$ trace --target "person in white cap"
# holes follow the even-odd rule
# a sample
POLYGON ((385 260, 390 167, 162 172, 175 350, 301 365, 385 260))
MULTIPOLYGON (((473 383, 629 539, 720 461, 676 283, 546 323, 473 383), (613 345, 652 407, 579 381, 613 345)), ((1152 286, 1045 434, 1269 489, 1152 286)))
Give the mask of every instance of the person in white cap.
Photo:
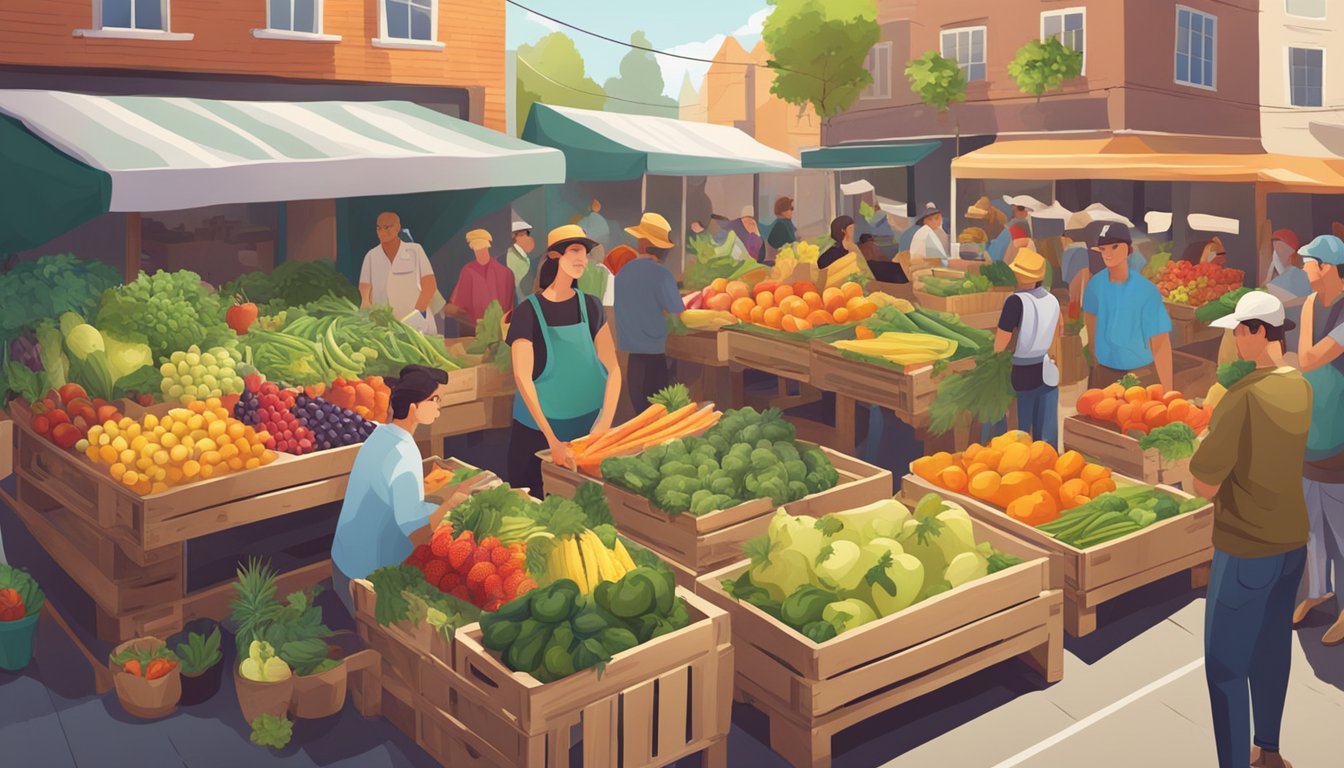
POLYGON ((1274 768, 1290 765, 1279 755, 1279 740, 1292 654, 1292 618, 1297 592, 1307 560, 1308 516, 1301 475, 1312 418, 1312 387, 1299 371, 1282 365, 1284 335, 1294 327, 1278 298, 1260 290, 1242 296, 1233 313, 1210 324, 1214 327, 1232 330, 1239 359, 1254 363, 1255 368, 1231 385, 1215 409, 1207 431, 1189 465, 1196 493, 1215 502, 1212 538, 1214 551, 1205 609, 1205 665, 1219 766, 1246 766, 1249 749, 1251 766, 1274 768), (1252 710, 1254 714, 1254 740, 1252 744, 1252 710))
POLYGON ((1002 199, 1010 208, 1011 213, 1007 228, 1010 245, 1006 248, 1003 260, 1011 261, 1018 249, 1032 246, 1032 234, 1031 215, 1038 211, 1043 210, 1046 206, 1040 201, 1028 195, 1006 196, 1002 199))
POLYGON ((525 289, 525 283, 532 266, 530 255, 536 244, 531 232, 531 225, 520 219, 514 221, 512 225, 512 243, 506 255, 506 265, 513 274, 515 283, 518 301, 531 292, 525 289))
POLYGON ((391 306, 396 318, 423 332, 433 334, 438 332, 436 321, 431 315, 430 308, 437 290, 436 277, 425 251, 419 244, 402 241, 401 236, 402 228, 399 216, 393 212, 382 212, 376 219, 376 232, 379 244, 366 253, 362 266, 358 286, 361 298, 361 308, 378 304, 391 306))
POLYGON ((917 258, 938 258, 946 262, 950 255, 950 245, 948 233, 942 229, 943 215, 934 203, 928 202, 925 206, 923 213, 916 222, 918 228, 911 242, 910 249, 911 256, 917 258))

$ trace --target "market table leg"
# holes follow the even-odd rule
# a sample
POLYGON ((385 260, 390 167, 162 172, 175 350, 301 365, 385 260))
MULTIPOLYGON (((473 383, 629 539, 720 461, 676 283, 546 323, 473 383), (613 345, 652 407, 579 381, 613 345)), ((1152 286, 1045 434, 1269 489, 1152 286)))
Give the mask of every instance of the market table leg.
POLYGON ((1075 598, 1066 600, 1064 622, 1066 631, 1073 637, 1084 637, 1097 629, 1097 620, 1096 607, 1086 609, 1079 604, 1080 596, 1075 598))
POLYGON ((727 756, 727 739, 725 736, 703 751, 702 768, 727 768, 728 763, 727 756))
POLYGON ((381 673, 382 657, 375 651, 368 649, 350 655, 346 661, 350 682, 351 698, 356 708, 364 717, 368 718, 380 716, 382 685, 381 673))
POLYGON ((730 404, 732 408, 742 408, 745 403, 745 369, 738 366, 734 366, 729 369, 729 386, 730 404))
POLYGON ((836 405, 835 426, 835 443, 831 446, 842 453, 851 455, 854 453, 856 438, 856 415, 857 401, 850 397, 837 394, 835 400, 836 405))
POLYGON ((1190 569, 1190 581, 1192 589, 1200 589, 1208 586, 1210 575, 1211 563, 1205 563, 1200 565, 1195 566, 1190 569))
POLYGON ((769 713, 769 732, 771 749, 783 757, 796 768, 828 768, 831 764, 831 745, 832 737, 829 730, 802 727, 775 713, 769 713))
POLYGON ((1046 642, 1028 652, 1022 658, 1034 669, 1043 675, 1045 682, 1052 684, 1062 679, 1064 670, 1064 609, 1061 592, 1055 591, 1051 593, 1044 593, 1042 597, 1051 596, 1047 626, 1048 637, 1046 642))

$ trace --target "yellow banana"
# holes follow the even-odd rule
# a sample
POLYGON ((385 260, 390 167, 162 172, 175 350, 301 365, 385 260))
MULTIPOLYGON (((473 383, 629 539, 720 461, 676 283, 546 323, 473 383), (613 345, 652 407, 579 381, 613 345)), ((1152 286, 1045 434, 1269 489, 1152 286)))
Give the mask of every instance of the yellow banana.
POLYGON ((562 544, 565 554, 565 565, 566 577, 575 581, 585 595, 591 590, 586 579, 581 557, 576 540, 572 537, 565 537, 562 544))
POLYGON ((616 571, 610 552, 593 531, 585 531, 584 535, 590 546, 596 560, 599 577, 604 581, 616 581, 621 577, 616 571))
POLYGON ((614 549, 615 559, 620 565, 624 574, 635 569, 636 566, 628 551, 619 537, 616 541, 614 549))
POLYGON ((576 538, 580 539, 578 548, 582 559, 584 574, 588 587, 584 593, 591 592, 602 581, 598 570, 597 555, 593 550, 591 541, 585 536, 576 538))

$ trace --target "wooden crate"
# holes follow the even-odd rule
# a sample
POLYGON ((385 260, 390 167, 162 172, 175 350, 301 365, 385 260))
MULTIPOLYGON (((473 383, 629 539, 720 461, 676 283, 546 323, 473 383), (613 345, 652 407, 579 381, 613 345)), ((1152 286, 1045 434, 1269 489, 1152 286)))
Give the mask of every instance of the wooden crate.
POLYGON ((724 591, 721 581, 737 576, 749 566, 745 560, 700 578, 700 595, 732 616, 736 657, 735 692, 769 717, 770 746, 796 767, 819 768, 831 765, 832 739, 838 732, 1000 662, 1019 657, 1041 672, 1047 682, 1057 682, 1063 675, 1062 594, 1052 589, 1047 553, 977 521, 974 537, 1024 559, 1023 563, 932 598, 818 645, 749 603, 740 603, 724 591))
POLYGON ((811 343, 813 382, 819 389, 889 409, 901 420, 917 428, 927 426, 930 407, 936 394, 939 381, 949 373, 967 370, 974 366, 974 361, 969 358, 954 362, 947 366, 944 372, 936 376, 932 365, 924 365, 903 371, 895 368, 849 358, 838 348, 827 342, 816 340, 811 343))
POLYGON ((889 283, 872 280, 864 285, 865 294, 882 293, 897 298, 904 299, 913 303, 914 299, 914 284, 909 282, 905 283, 889 283))
POLYGON ((671 334, 666 337, 665 354, 669 358, 712 367, 725 367, 729 360, 728 339, 723 331, 696 330, 686 334, 671 334))
POLYGON ((1007 298, 1014 290, 1004 287, 994 287, 987 291, 963 295, 945 297, 935 296, 920 289, 917 284, 913 292, 915 302, 919 307, 938 311, 955 313, 963 317, 1000 313, 1007 298))
POLYGON ((1075 450, 1096 463, 1112 469, 1115 473, 1140 480, 1147 484, 1178 486, 1189 489, 1191 480, 1188 458, 1172 462, 1164 461, 1156 449, 1142 449, 1138 440, 1117 431, 1115 427, 1102 424, 1089 418, 1075 415, 1063 420, 1062 445, 1065 450, 1075 450))
POLYGON ((1195 316, 1195 308, 1187 305, 1164 301, 1164 305, 1170 317, 1172 325, 1171 338, 1172 349, 1177 349, 1201 342, 1222 338, 1224 331, 1210 326, 1197 320, 1195 316))
POLYGON ((786 379, 810 383, 812 370, 808 338, 800 335, 795 340, 735 328, 729 328, 719 332, 726 338, 727 352, 732 364, 764 372, 786 379))
MULTIPOLYGON (((1192 398, 1203 396, 1217 379, 1217 363, 1188 353, 1174 350, 1172 354, 1173 380, 1174 389, 1183 393, 1192 398)), ((1151 365, 1132 372, 1146 385, 1159 383, 1155 367, 1151 365)), ((1102 382, 1103 386, 1113 382, 1102 382)))
POLYGON ((443 442, 448 437, 507 427, 512 423, 513 394, 488 397, 441 407, 439 418, 431 425, 418 427, 414 435, 424 457, 429 457, 442 452, 443 442))
POLYGON ((13 473, 13 462, 16 436, 13 421, 4 410, 0 408, 0 480, 7 478, 13 473))
MULTIPOLYGON (((607 483, 604 488, 615 524, 621 532, 692 572, 700 574, 740 559, 742 546, 748 540, 764 533, 776 508, 768 499, 752 500, 729 509, 698 516, 687 514, 669 514, 654 507, 651 501, 607 483)), ((863 506, 892 496, 892 476, 888 471, 820 446, 840 474, 840 483, 832 489, 807 496, 786 506, 793 514, 817 516, 863 506)))
POLYGON ((577 489, 586 482, 595 482, 600 485, 604 483, 601 478, 592 478, 573 470, 556 464, 550 461, 550 454, 548 450, 538 453, 541 463, 541 471, 544 495, 558 495, 568 498, 572 498, 577 489))
MULTIPOLYGON (((1182 571, 1190 571, 1192 588, 1207 585, 1209 564, 1212 556, 1213 505, 1209 504, 1197 510, 1155 524, 1131 534, 1082 551, 1038 530, 977 499, 941 489, 914 475, 907 475, 903 480, 903 492, 914 498, 933 491, 964 506, 973 518, 1010 534, 1050 553, 1053 570, 1060 575, 1065 601, 1065 629, 1075 637, 1085 636, 1096 629, 1096 610, 1099 605, 1118 596, 1182 571)), ((1174 488, 1159 486, 1163 490, 1181 498, 1190 496, 1174 488)))
POLYGON ((1091 370, 1091 366, 1088 361, 1088 357, 1084 352, 1084 344, 1081 335, 1070 335, 1066 334, 1061 336, 1060 351, 1060 358, 1057 362, 1059 370, 1060 386, 1068 386, 1088 380, 1091 370))

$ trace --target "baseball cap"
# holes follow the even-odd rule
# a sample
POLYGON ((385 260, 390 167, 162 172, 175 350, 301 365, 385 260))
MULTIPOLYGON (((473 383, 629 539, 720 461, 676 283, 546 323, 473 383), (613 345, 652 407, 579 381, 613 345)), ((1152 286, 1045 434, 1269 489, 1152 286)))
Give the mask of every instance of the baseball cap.
POLYGON ((1125 224, 1117 222, 1102 222, 1097 232, 1095 248, 1105 245, 1120 243, 1132 245, 1132 237, 1128 228, 1125 224))
POLYGON ((1323 235, 1316 238, 1306 245, 1297 250, 1301 257, 1314 259, 1323 263, 1339 266, 1344 264, 1344 241, 1333 235, 1323 235))
POLYGON ((1210 322, 1212 328, 1231 329, 1246 321, 1256 320, 1272 326, 1292 330, 1297 325, 1286 318, 1284 305, 1280 299, 1268 292, 1260 290, 1253 290, 1243 295, 1239 300, 1234 311, 1230 314, 1210 322))

